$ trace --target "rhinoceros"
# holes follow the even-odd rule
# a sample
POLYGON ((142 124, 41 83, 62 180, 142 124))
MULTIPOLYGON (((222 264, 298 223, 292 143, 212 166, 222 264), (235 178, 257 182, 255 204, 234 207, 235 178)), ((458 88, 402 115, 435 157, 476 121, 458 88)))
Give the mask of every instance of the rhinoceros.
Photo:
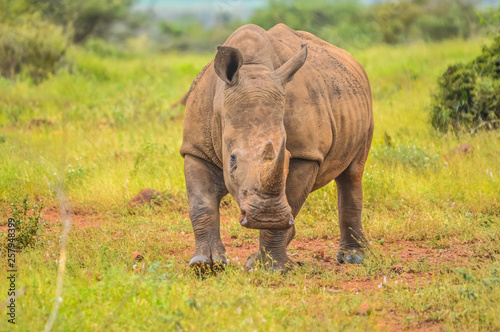
POLYGON ((287 247, 295 235, 295 219, 309 194, 335 180, 337 184, 340 238, 337 260, 341 263, 362 263, 364 256, 365 243, 361 221, 362 203, 362 177, 373 134, 373 121, 371 92, 368 78, 362 66, 347 52, 303 31, 295 31, 281 23, 266 31, 258 26, 250 24, 241 27, 231 34, 223 46, 218 46, 215 58, 200 72, 189 90, 186 105, 181 154, 184 158, 185 177, 189 206, 189 213, 195 237, 195 250, 189 265, 194 268, 211 269, 226 264, 226 250, 221 240, 219 206, 222 198, 230 192, 240 209, 239 223, 244 227, 260 230, 259 249, 247 259, 247 267, 252 267, 258 261, 272 264, 273 269, 284 269, 295 264, 287 255, 287 247))

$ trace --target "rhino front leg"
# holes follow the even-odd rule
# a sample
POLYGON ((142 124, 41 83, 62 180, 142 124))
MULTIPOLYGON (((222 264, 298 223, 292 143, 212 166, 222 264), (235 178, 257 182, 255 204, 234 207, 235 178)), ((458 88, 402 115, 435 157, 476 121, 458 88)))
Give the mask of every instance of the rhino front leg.
MULTIPOLYGON (((284 231, 276 230, 261 230, 259 240, 259 251, 253 254, 248 258, 247 267, 250 268, 254 266, 255 262, 259 260, 265 265, 271 266, 276 270, 284 270, 287 266, 290 267, 295 264, 288 256, 286 251, 287 247, 295 235, 295 225, 289 229, 284 231)), ((299 159, 290 159, 289 174, 286 183, 286 194, 287 200, 292 210, 293 217, 296 218, 308 195, 312 189, 319 169, 318 163, 299 159)))
POLYGON ((364 248, 365 240, 361 220, 361 215, 363 203, 362 178, 366 156, 363 155, 361 159, 355 159, 345 171, 340 176, 335 179, 337 185, 338 199, 339 220, 340 232, 341 236, 339 248, 337 255, 337 262, 344 263, 358 264, 363 262, 364 258, 364 248))
POLYGON ((226 263, 226 252, 220 237, 220 226, 219 205, 222 198, 228 193, 224 183, 222 170, 211 164, 201 159, 190 155, 186 155, 184 164, 185 172, 186 185, 189 203, 189 213, 195 237, 196 248, 189 265, 194 268, 204 271, 216 267, 223 267, 226 263))

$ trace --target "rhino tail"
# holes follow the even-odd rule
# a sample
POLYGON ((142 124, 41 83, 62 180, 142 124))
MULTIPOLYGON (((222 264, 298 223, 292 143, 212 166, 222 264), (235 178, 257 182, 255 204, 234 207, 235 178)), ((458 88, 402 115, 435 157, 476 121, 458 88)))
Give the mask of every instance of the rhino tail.
POLYGON ((170 109, 173 109, 181 105, 185 106, 190 92, 189 90, 188 92, 186 92, 184 96, 180 99, 174 103, 170 105, 170 109))

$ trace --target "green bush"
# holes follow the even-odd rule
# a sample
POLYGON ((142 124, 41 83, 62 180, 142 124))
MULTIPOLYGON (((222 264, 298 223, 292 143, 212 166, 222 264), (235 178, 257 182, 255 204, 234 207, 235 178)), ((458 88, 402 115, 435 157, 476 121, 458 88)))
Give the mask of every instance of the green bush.
POLYGON ((482 54, 469 63, 451 65, 439 80, 439 92, 433 98, 431 121, 434 127, 442 132, 447 132, 450 128, 456 132, 466 130, 472 132, 479 127, 490 129, 500 128, 500 36, 497 36, 491 46, 483 48, 482 54))
POLYGON ((38 237, 44 225, 42 221, 42 217, 43 201, 41 200, 32 205, 30 203, 28 197, 24 197, 21 204, 17 202, 11 204, 11 218, 13 222, 15 230, 15 234, 14 245, 16 250, 20 250, 34 247, 38 239, 38 237))
POLYGON ((0 23, 0 74, 5 77, 12 78, 17 74, 21 73, 26 74, 32 78, 35 82, 42 80, 55 71, 57 65, 62 58, 69 43, 71 38, 70 34, 64 31, 62 27, 41 19, 40 16, 36 15, 26 15, 18 17, 16 23, 0 23))

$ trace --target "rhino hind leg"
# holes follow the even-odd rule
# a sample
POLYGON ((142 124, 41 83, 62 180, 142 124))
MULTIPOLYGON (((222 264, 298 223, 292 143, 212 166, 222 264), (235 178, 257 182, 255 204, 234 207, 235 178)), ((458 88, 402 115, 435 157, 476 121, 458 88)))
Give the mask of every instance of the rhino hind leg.
MULTIPOLYGON (((282 271, 294 267, 297 263, 293 262, 288 256, 286 251, 287 247, 293 239, 295 235, 295 225, 287 230, 261 230, 259 240, 259 251, 252 254, 247 260, 247 268, 251 268, 256 267, 258 261, 265 268, 269 268, 282 271)), ((290 159, 289 174, 286 183, 286 194, 287 200, 292 210, 292 214, 295 219, 313 186, 318 172, 319 166, 317 162, 310 161, 299 159, 290 159)))
POLYGON ((226 263, 226 251, 220 237, 220 226, 219 205, 222 198, 228 193, 224 183, 222 171, 215 166, 201 159, 190 155, 185 155, 185 171, 186 185, 189 203, 189 213, 195 237, 196 248, 189 265, 197 271, 203 273, 220 269, 223 269, 226 263))
POLYGON ((361 264, 364 259, 366 241, 364 235, 361 220, 361 215, 363 202, 362 179, 366 157, 366 153, 363 149, 351 163, 348 168, 335 179, 337 185, 338 199, 339 222, 341 239, 337 256, 337 262, 342 263, 361 264))

